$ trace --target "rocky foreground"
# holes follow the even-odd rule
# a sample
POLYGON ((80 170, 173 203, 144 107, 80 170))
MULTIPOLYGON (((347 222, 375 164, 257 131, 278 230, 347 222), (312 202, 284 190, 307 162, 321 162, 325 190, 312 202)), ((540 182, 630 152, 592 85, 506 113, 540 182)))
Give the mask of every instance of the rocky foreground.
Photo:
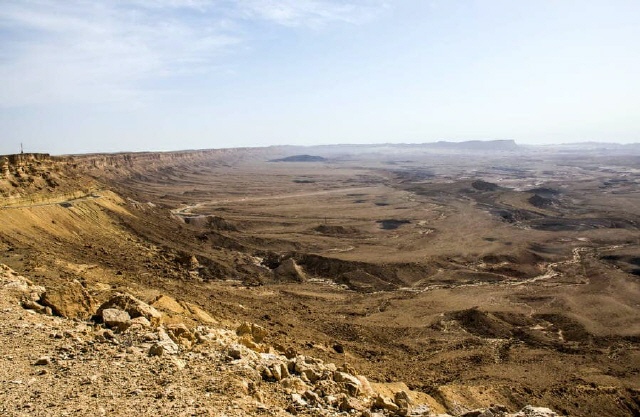
POLYGON ((528 406, 514 414, 498 404, 487 409, 471 410, 459 403, 454 410, 445 410, 431 396, 410 390, 402 383, 379 384, 370 382, 348 364, 325 363, 321 360, 296 354, 294 350, 262 344, 267 331, 258 325, 244 322, 232 330, 195 305, 177 301, 169 296, 160 296, 148 304, 128 293, 112 293, 100 306, 76 280, 63 290, 48 291, 0 263, 0 416, 130 415, 231 416, 261 415, 278 416, 450 416, 445 411, 457 416, 549 417, 558 415, 549 409, 528 406))

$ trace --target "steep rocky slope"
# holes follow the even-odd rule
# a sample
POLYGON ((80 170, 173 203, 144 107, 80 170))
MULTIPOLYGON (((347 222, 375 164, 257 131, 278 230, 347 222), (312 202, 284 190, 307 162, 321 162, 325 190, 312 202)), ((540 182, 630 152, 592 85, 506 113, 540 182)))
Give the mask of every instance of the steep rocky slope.
MULTIPOLYGON (((426 394, 411 391, 403 384, 372 384, 346 363, 338 365, 298 354, 294 351, 262 344, 267 330, 252 323, 244 323, 231 330, 197 306, 163 295, 156 297, 150 305, 130 295, 106 290, 107 300, 95 311, 94 300, 82 286, 59 293, 36 284, 0 263, 0 342, 3 347, 0 371, 0 412, 7 416, 43 415, 180 415, 244 416, 249 415, 306 415, 315 416, 358 415, 441 416, 442 406, 426 394), (53 316, 53 312, 62 312, 75 317, 53 316), (93 312, 90 320, 85 318, 93 312)), ((550 417, 557 415, 548 409, 528 407, 510 415, 505 407, 495 406, 485 410, 464 411, 462 403, 457 410, 461 416, 550 417)))

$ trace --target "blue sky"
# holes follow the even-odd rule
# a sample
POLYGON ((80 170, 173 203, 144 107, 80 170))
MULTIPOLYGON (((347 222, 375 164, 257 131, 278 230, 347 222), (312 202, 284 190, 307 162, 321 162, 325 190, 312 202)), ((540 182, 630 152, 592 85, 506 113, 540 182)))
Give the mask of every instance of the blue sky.
POLYGON ((0 153, 15 153, 23 141, 26 151, 64 153, 186 149, 289 144, 428 142, 437 140, 514 139, 520 143, 557 143, 581 141, 640 142, 640 5, 639 1, 503 0, 468 1, 438 0, 261 0, 215 1, 197 0, 0 0, 0 153))

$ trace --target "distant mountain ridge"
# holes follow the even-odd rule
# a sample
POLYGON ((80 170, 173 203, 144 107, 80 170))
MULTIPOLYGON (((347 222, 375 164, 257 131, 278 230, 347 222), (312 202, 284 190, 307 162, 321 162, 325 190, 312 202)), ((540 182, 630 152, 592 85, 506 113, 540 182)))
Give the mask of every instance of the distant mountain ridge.
POLYGON ((630 143, 601 142, 589 141, 584 142, 564 143, 559 144, 545 145, 543 146, 554 147, 566 148, 587 149, 640 149, 640 142, 630 143))
POLYGON ((517 150, 520 148, 515 141, 510 139, 508 140, 474 140, 458 142, 440 141, 433 143, 424 143, 423 146, 432 148, 451 149, 483 150, 491 151, 498 150, 517 150))
POLYGON ((416 152, 441 153, 490 152, 515 152, 527 149, 516 144, 514 140, 474 140, 457 142, 449 141, 443 141, 423 143, 388 143, 366 144, 334 144, 312 145, 308 146, 288 145, 278 146, 277 148, 286 154, 297 154, 314 153, 312 154, 332 157, 340 155, 359 154, 385 154, 389 153, 400 154, 410 154, 416 152))
POLYGON ((327 147, 338 148, 410 148, 433 149, 450 149, 454 150, 459 149, 490 150, 517 150, 521 148, 513 139, 501 139, 499 140, 473 140, 456 142, 443 140, 435 142, 413 143, 391 143, 369 144, 346 144, 324 145, 314 145, 304 147, 306 148, 323 148, 327 147))

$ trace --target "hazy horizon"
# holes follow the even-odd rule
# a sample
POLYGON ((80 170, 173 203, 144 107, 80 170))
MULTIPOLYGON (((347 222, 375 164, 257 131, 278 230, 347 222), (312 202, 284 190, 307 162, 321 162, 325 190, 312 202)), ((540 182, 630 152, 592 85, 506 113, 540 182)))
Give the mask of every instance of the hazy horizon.
MULTIPOLYGON (((453 140, 449 140, 441 139, 428 142, 400 142, 358 143, 328 143, 305 145, 286 144, 231 147, 238 149, 242 149, 278 147, 301 147, 307 149, 312 152, 314 147, 348 147, 352 146, 356 147, 397 146, 409 146, 432 145, 442 142, 449 143, 482 142, 503 141, 508 139, 453 140)), ((161 153, 172 152, 184 152, 201 151, 221 149, 229 149, 229 147, 202 147, 200 148, 153 149, 124 150, 102 151, 70 152, 63 153, 59 152, 50 152, 46 149, 40 150, 24 150, 24 154, 31 153, 46 153, 55 156, 78 155, 103 154, 136 153, 150 153, 157 152, 161 153)), ((598 142, 594 141, 576 142, 556 143, 534 144, 520 143, 517 141, 513 140, 517 146, 524 148, 545 148, 581 146, 588 150, 590 146, 609 146, 615 149, 618 147, 640 145, 640 142, 618 143, 620 142, 598 142)), ((11 151, 4 153, 0 153, 0 155, 20 154, 19 146, 15 151, 11 151)), ((467 149, 465 148, 458 148, 461 150, 467 149)))
POLYGON ((640 50, 636 44, 640 36, 640 3, 632 1, 485 1, 283 0, 255 1, 160 0, 84 1, 24 0, 3 2, 0 8, 0 154, 18 153, 23 142, 25 151, 57 154, 198 149, 285 145, 362 144, 514 139, 519 145, 585 142, 639 143, 640 137, 640 50))

